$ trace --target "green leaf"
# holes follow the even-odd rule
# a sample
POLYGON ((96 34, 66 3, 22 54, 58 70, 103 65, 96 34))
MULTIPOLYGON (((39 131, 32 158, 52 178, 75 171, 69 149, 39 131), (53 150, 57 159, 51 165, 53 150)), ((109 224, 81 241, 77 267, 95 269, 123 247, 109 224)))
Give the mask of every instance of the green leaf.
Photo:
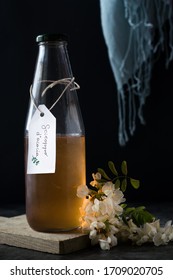
POLYGON ((140 185, 140 181, 132 178, 130 178, 130 182, 132 186, 136 189, 138 189, 140 185))
POLYGON ((123 161, 121 165, 121 170, 124 175, 127 175, 127 162, 125 161, 123 161))
POLYGON ((115 184, 115 189, 121 188, 120 187, 120 180, 118 179, 116 179, 115 184))
POLYGON ((143 225, 146 223, 152 223, 155 218, 151 213, 146 210, 144 206, 141 206, 136 208, 132 207, 129 207, 124 210, 123 217, 123 222, 124 220, 126 224, 128 220, 132 219, 134 223, 138 226, 143 225))
POLYGON ((145 209, 145 214, 143 218, 143 223, 149 222, 147 223, 152 222, 153 222, 153 221, 155 218, 151 213, 146 210, 145 209))
POLYGON ((103 177, 108 180, 110 181, 111 180, 108 176, 103 169, 99 168, 97 169, 98 171, 102 176, 103 177))
POLYGON ((122 202, 121 206, 123 209, 127 207, 127 204, 123 203, 122 202))
POLYGON ((101 184, 102 183, 106 183, 108 181, 105 179, 95 179, 97 182, 101 184))
POLYGON ((127 187, 127 179, 126 178, 122 180, 121 184, 121 188, 122 192, 125 192, 127 187))
POLYGON ((132 217, 132 214, 135 209, 134 207, 126 207, 123 212, 122 218, 125 224, 128 225, 128 219, 129 221, 132 217))
POLYGON ((109 161, 108 164, 109 168, 114 175, 118 176, 118 173, 113 162, 111 161, 109 161))
POLYGON ((139 206, 135 209, 138 211, 142 211, 146 209, 146 207, 144 206, 139 206))
POLYGON ((141 210, 136 209, 136 212, 135 210, 132 216, 132 220, 133 219, 137 226, 144 225, 142 224, 153 222, 154 218, 154 216, 146 210, 145 209, 141 210))
POLYGON ((125 209, 125 215, 127 215, 135 210, 135 207, 129 207, 125 209))

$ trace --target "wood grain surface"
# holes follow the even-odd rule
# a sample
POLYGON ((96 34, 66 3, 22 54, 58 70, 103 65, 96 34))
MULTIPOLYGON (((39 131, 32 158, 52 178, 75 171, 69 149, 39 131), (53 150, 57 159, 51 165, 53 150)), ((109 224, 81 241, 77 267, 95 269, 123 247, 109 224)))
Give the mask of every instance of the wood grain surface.
POLYGON ((56 254, 65 254, 80 250, 85 248, 90 245, 90 241, 88 235, 84 234, 79 230, 61 233, 43 233, 37 232, 31 229, 28 224, 26 219, 26 215, 20 215, 22 216, 17 216, 9 218, 4 217, 0 216, 0 244, 4 244, 21 248, 25 248, 44 252, 56 254))

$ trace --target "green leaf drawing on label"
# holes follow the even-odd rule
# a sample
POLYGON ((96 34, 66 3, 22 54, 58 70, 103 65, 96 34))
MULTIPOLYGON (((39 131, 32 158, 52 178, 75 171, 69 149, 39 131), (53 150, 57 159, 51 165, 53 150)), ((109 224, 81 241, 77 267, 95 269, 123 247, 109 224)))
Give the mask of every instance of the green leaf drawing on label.
POLYGON ((32 162, 36 165, 38 165, 40 161, 36 158, 37 157, 32 156, 32 162))

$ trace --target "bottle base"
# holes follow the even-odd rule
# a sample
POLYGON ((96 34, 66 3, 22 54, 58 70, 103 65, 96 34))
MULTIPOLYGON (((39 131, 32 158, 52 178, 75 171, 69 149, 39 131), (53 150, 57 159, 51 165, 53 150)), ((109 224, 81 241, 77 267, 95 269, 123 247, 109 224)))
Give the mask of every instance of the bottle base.
POLYGON ((34 223, 34 224, 29 221, 28 220, 27 218, 27 222, 30 228, 35 231, 37 232, 48 233, 65 233, 73 231, 76 231, 80 229, 80 225, 71 227, 64 227, 66 228, 60 227, 47 227, 43 225, 38 226, 38 224, 34 223))
POLYGON ((64 228, 58 228, 56 229, 54 228, 50 229, 52 228, 48 229, 42 229, 34 228, 30 226, 34 231, 45 233, 66 233, 78 230, 80 227, 64 228))

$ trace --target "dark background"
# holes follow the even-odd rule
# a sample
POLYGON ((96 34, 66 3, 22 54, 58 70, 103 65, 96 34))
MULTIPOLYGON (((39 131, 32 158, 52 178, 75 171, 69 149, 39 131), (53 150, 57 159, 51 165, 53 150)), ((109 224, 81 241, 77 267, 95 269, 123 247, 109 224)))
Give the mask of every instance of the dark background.
POLYGON ((173 143, 172 129, 173 112, 172 105, 173 65, 171 64, 168 70, 165 69, 163 53, 154 65, 151 83, 151 94, 148 98, 145 108, 146 126, 141 126, 138 122, 136 132, 125 147, 120 147, 118 141, 118 117, 116 87, 108 59, 107 52, 101 28, 99 0, 63 0, 35 1, 1 0, 0 5, 0 67, 1 91, 0 127, 1 135, 0 139, 1 179, 0 189, 1 187, 0 201, 1 205, 7 203, 24 203, 25 196, 24 177, 24 151, 23 146, 25 121, 28 107, 29 95, 29 88, 32 81, 38 49, 34 39, 38 34, 64 32, 69 35, 68 51, 74 76, 81 87, 78 95, 85 125, 86 132, 87 170, 87 184, 92 180, 91 174, 96 171, 98 167, 106 168, 108 160, 113 160, 118 169, 122 160, 126 160, 128 164, 129 175, 141 180, 141 186, 139 190, 135 191, 129 188, 126 195, 129 201, 140 201, 145 200, 149 202, 160 201, 172 201, 172 165, 173 143))

